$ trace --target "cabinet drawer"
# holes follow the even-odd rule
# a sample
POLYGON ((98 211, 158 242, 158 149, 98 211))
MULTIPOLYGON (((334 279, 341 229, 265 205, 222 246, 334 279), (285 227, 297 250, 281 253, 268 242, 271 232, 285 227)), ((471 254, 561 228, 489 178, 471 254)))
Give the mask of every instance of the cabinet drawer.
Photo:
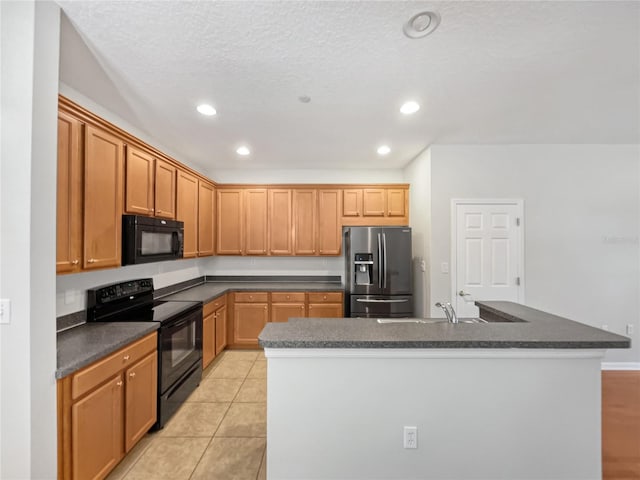
POLYGON ((264 292, 235 292, 235 302, 240 303, 263 303, 268 302, 268 293, 264 292))
POLYGON ((309 303, 341 303, 343 299, 342 292, 309 292, 308 297, 309 295, 309 303))
POLYGON ((203 310, 203 317, 206 317, 221 307, 226 305, 226 295, 223 295, 204 305, 203 310))
POLYGON ((71 386, 71 395, 74 400, 91 390, 119 371, 129 367, 149 353, 156 350, 157 346, 157 332, 153 333, 126 346, 120 350, 96 362, 73 375, 71 386))
POLYGON ((305 302, 305 292, 272 292, 271 297, 273 303, 296 303, 305 302))

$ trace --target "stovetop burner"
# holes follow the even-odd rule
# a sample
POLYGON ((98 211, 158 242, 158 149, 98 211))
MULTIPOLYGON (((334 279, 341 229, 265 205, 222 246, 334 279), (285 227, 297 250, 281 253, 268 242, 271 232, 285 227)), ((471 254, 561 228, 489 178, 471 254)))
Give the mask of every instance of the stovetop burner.
POLYGON ((121 321, 140 322, 153 321, 163 323, 190 311, 201 307, 201 302, 187 301, 176 301, 154 300, 153 295, 153 279, 139 279, 106 285, 88 290, 88 313, 87 317, 89 321, 97 321, 110 322, 121 321))

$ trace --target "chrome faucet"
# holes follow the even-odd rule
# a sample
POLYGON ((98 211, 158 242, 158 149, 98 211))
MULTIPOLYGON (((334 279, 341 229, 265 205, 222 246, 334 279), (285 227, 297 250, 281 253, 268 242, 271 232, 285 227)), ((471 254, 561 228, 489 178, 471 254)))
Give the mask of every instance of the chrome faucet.
POLYGON ((449 323, 453 323, 455 324, 459 323, 456 313, 450 302, 445 303, 447 304, 440 303, 442 302, 438 302, 434 305, 437 307, 442 308, 449 323))

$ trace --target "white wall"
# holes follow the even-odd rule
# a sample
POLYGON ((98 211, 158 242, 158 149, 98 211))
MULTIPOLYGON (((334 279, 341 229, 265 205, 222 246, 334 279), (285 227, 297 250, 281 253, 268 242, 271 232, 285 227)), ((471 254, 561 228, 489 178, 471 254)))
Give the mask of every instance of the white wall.
POLYGON ((263 170, 247 168, 247 169, 224 170, 218 169, 208 174, 215 181, 221 183, 249 183, 264 184, 287 183, 334 183, 338 184, 351 183, 405 183, 402 170, 396 169, 363 170, 337 169, 326 170, 320 169, 273 169, 263 170))
POLYGON ((412 229, 413 268, 414 298, 414 313, 416 317, 428 317, 430 300, 429 281, 431 265, 430 256, 430 234, 431 222, 430 218, 431 212, 430 206, 431 202, 431 165, 430 150, 426 149, 404 168, 404 181, 410 183, 410 225, 412 229))
MULTIPOLYGON (((431 187, 432 191, 431 234, 431 264, 436 265, 450 261, 450 199, 455 198, 522 198, 524 202, 526 304, 598 327, 607 324, 612 332, 624 334, 627 323, 636 325, 631 350, 609 350, 607 361, 640 361, 640 312, 639 303, 640 281, 639 229, 640 211, 640 145, 496 145, 490 146, 432 146, 431 151, 431 187)), ((433 267, 430 282, 432 301, 451 299, 450 276, 433 267)))
POLYGON ((0 217, 2 233, 0 251, 0 297, 11 299, 11 323, 0 325, 0 477, 8 479, 56 479, 56 390, 55 386, 56 344, 54 309, 55 273, 55 227, 56 125, 60 10, 54 2, 0 2, 1 32, 1 93, 2 115, 1 136, 0 217))
POLYGON ((148 264, 134 265, 118 268, 68 275, 58 275, 56 283, 56 316, 64 315, 86 309, 86 289, 106 284, 138 278, 153 278, 156 289, 202 276, 200 264, 203 260, 197 259, 185 259, 185 260, 161 262, 148 264))

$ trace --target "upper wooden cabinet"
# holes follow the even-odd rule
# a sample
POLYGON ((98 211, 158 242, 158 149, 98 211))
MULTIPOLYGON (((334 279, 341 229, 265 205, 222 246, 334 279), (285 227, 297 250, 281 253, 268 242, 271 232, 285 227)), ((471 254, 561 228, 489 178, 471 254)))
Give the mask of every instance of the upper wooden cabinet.
POLYGON ((317 223, 316 219, 317 213, 317 191, 313 189, 295 189, 293 192, 293 223, 294 255, 316 255, 316 243, 317 237, 316 233, 317 223))
POLYGON ((291 189, 269 189, 268 194, 268 208, 269 212, 268 219, 269 241, 269 255, 293 255, 292 238, 292 193, 291 189))
POLYGON ((333 190, 318 190, 318 247, 320 255, 339 255, 341 251, 342 235, 342 227, 340 215, 341 207, 341 193, 339 189, 333 190))
POLYGON ((84 247, 83 264, 83 269, 90 269, 119 266, 121 262, 121 240, 123 185, 123 155, 124 145, 121 139, 98 128, 87 125, 85 131, 85 160, 84 205, 84 234, 83 243, 84 247))
POLYGON ((243 253, 247 255, 266 255, 268 239, 267 232, 267 189, 246 189, 244 192, 244 227, 245 237, 243 253))
POLYGON ((125 211, 131 214, 154 215, 155 211, 154 203, 155 163, 155 159, 150 155, 135 147, 127 146, 126 151, 125 176, 125 211))
POLYGON ((198 179, 194 176, 179 169, 177 177, 177 220, 184 222, 184 237, 183 241, 184 249, 184 258, 196 257, 198 250, 198 198, 199 194, 198 183, 198 179))
POLYGON ((176 219, 176 197, 177 171, 176 167, 160 159, 156 159, 155 166, 155 215, 162 218, 176 219))
POLYGON ((408 185, 387 186, 364 188, 345 188, 342 192, 342 226, 361 226, 365 225, 374 226, 403 226, 409 224, 408 185))
POLYGON ((363 216, 384 216, 386 207, 386 189, 378 188, 376 189, 363 189, 363 216))
POLYGON ((58 147, 57 170, 57 226, 56 249, 56 273, 71 273, 80 271, 82 254, 82 226, 83 158, 81 148, 82 123, 77 119, 60 111, 58 118, 58 147))
POLYGON ((217 189, 217 198, 216 233, 217 237, 216 248, 217 255, 242 255, 243 251, 244 230, 243 213, 243 189, 217 189))
POLYGON ((214 254, 214 223, 215 201, 215 189, 212 184, 199 180, 198 185, 198 256, 209 256, 214 254))
POLYGON ((343 209, 342 216, 346 217, 348 216, 357 217, 362 215, 362 189, 343 189, 343 209))
POLYGON ((175 219, 176 215, 176 183, 177 169, 167 162, 155 158, 148 153, 134 146, 127 146, 126 151, 125 174, 125 212, 131 214, 150 215, 164 218, 175 219))

